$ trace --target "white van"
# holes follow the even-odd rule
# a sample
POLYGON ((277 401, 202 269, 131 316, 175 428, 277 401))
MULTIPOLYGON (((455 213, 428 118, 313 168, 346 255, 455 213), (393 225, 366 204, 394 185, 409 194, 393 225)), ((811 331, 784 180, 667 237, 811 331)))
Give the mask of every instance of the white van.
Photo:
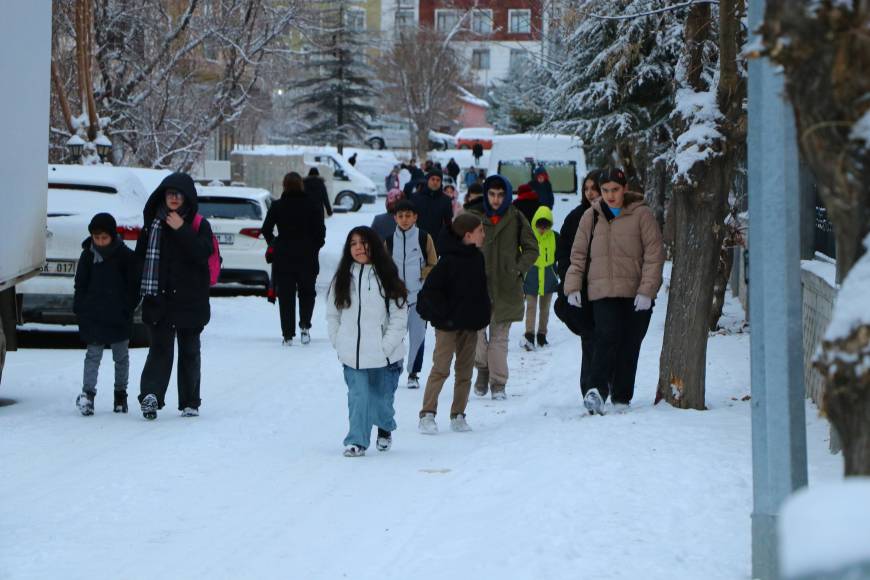
POLYGON ((535 167, 542 166, 546 169, 555 194, 577 194, 582 180, 587 171, 582 142, 578 137, 566 135, 528 134, 495 136, 489 159, 488 174, 498 173, 508 178, 515 190, 522 184, 530 182, 535 167))

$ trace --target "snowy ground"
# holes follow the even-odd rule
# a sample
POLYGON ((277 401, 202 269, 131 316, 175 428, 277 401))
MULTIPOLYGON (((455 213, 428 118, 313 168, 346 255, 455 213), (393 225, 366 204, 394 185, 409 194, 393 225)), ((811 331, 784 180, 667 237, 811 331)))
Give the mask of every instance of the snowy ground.
MULTIPOLYGON (((515 324, 511 337, 509 400, 497 403, 472 396, 467 414, 473 433, 450 433, 445 415, 438 416, 442 434, 431 438, 415 433, 423 391, 398 390, 396 403, 398 424, 393 451, 349 460, 340 455, 346 428, 346 392, 338 362, 326 339, 323 304, 318 302, 311 346, 281 347, 277 308, 258 297, 216 298, 203 342, 202 416, 183 420, 174 410, 174 385, 157 422, 111 413, 111 360, 105 356, 95 417, 81 418, 73 404, 80 387, 83 351, 71 349, 29 349, 9 354, 0 395, 16 403, 0 408, 0 579, 298 578, 303 579, 529 579, 534 578, 715 579, 749 578, 751 489, 750 403, 740 399, 749 393, 749 335, 735 333, 710 338, 707 413, 652 406, 667 296, 661 293, 642 354, 634 409, 624 416, 588 417, 582 413, 578 393, 579 342, 554 319, 549 350, 525 354, 516 347, 522 328, 515 324)), ((841 478, 842 460, 827 453, 827 425, 808 404, 807 417, 811 483, 841 478)), ((331 217, 323 270, 331 274, 348 227, 371 221, 371 212, 331 217)), ((135 392, 146 351, 133 350, 131 391, 135 392)), ((728 315, 739 328, 739 306, 729 302, 728 315)), ((441 399, 442 410, 449 409, 450 382, 441 399)), ((559 202, 557 222, 569 206, 559 202)))

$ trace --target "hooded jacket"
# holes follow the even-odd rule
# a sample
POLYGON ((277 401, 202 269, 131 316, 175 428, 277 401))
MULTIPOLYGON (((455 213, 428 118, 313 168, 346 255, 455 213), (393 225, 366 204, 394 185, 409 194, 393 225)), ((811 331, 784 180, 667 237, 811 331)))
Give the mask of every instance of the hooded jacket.
POLYGON ((551 183, 544 167, 537 167, 534 171, 531 181, 528 184, 538 195, 540 203, 552 209, 554 205, 555 199, 551 183), (548 177, 542 184, 537 181, 537 175, 544 175, 548 177))
POLYGON ((329 290, 327 300, 327 317, 329 338, 342 364, 357 370, 364 369, 382 368, 403 360, 405 353, 404 337, 407 331, 407 302, 398 307, 395 300, 385 300, 383 290, 373 266, 353 263, 351 269, 350 307, 339 310, 335 304, 333 286, 329 290))
POLYGON ((73 309, 76 314, 81 338, 87 344, 111 344, 131 339, 133 313, 138 301, 139 280, 135 255, 115 234, 109 248, 101 250, 101 261, 96 263, 91 237, 86 238, 82 243, 82 253, 79 260, 75 276, 73 309))
MULTIPOLYGON (((536 227, 532 226, 533 233, 538 243, 539 256, 526 276, 524 284, 524 294, 529 295, 541 295, 554 293, 558 290, 559 282, 555 268, 556 250, 560 236, 552 228, 544 234, 540 234, 536 227)), ((540 219, 545 219, 552 224, 553 220, 552 209, 542 205, 538 208, 533 217, 532 224, 536 223, 540 219)))
POLYGON ((418 214, 417 226, 424 231, 431 235, 436 242, 436 250, 441 251, 438 247, 438 242, 443 227, 451 225, 453 218, 453 210, 452 201, 441 189, 431 190, 425 182, 420 191, 412 195, 410 199, 416 207, 418 214))
POLYGON ((319 271, 318 252, 325 242, 325 228, 321 206, 315 203, 303 192, 295 193, 285 192, 280 199, 274 202, 267 213, 262 226, 262 232, 265 239, 274 249, 273 262, 273 272, 277 283, 281 283, 284 278, 290 274, 317 275, 319 271), (274 230, 277 225, 278 236, 274 236, 274 230))
POLYGON ((580 291, 586 266, 587 250, 593 223, 593 211, 599 215, 592 240, 591 255, 588 277, 588 296, 590 301, 616 297, 633 298, 639 294, 655 299, 662 282, 662 274, 665 256, 660 229, 653 213, 641 195, 628 192, 625 196, 623 208, 615 218, 601 198, 592 204, 592 211, 586 211, 582 217, 571 249, 570 264, 565 278, 564 291, 566 295, 580 291))
POLYGON ((533 218, 537 210, 541 205, 538 195, 528 184, 523 184, 518 189, 518 193, 517 197, 513 202, 514 207, 521 211, 528 221, 534 228, 534 222, 533 218))
POLYGON ((303 179, 304 189, 305 194, 320 210, 321 219, 323 219, 324 213, 328 216, 333 216, 333 211, 330 202, 325 184, 322 178, 317 175, 309 175, 303 179))
POLYGON ((165 204, 165 191, 170 188, 179 191, 184 195, 184 224, 176 231, 164 223, 162 230, 158 276, 159 289, 157 296, 147 296, 143 299, 142 308, 143 322, 154 324, 165 321, 179 328, 202 328, 210 321, 209 287, 210 279, 208 260, 214 250, 212 230, 208 220, 202 219, 198 232, 191 226, 199 207, 194 182, 188 174, 174 173, 165 178, 147 201, 143 214, 143 227, 137 242, 135 252, 138 264, 137 273, 141 276, 153 221, 161 204, 165 204))
POLYGON ((485 259, 488 289, 492 305, 492 322, 511 322, 523 320, 524 315, 524 305, 523 278, 539 256, 537 241, 527 220, 512 204, 512 188, 510 182, 502 176, 495 174, 488 177, 484 184, 483 211, 469 210, 481 217, 487 235, 482 251, 485 259), (505 186, 505 197, 500 208, 491 208, 486 193, 497 179, 505 186), (489 216, 500 216, 495 224, 489 216))
POLYGON ((466 245, 449 230, 445 230, 440 241, 443 252, 441 258, 426 279, 418 296, 417 309, 422 318, 430 321, 436 329, 447 331, 468 330, 478 331, 489 325, 491 314, 491 304, 487 287, 486 270, 484 258, 480 250, 474 245, 466 245))

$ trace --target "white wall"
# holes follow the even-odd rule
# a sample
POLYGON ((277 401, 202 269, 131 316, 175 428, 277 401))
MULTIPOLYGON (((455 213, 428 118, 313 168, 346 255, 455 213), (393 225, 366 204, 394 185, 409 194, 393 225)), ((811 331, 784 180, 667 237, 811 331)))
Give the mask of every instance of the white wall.
POLYGON ((4 120, 0 137, 0 270, 0 287, 43 266, 45 252, 48 154, 50 60, 51 56, 51 2, 47 0, 12 1, 5 5, 6 12, 0 22, 0 65, 6 85, 0 92, 0 112, 4 120))
POLYGON ((485 70, 470 69, 477 82, 485 86, 489 86, 494 82, 507 77, 510 69, 510 57, 512 48, 526 51, 528 59, 539 58, 542 45, 540 41, 528 41, 518 42, 500 41, 496 42, 488 41, 466 42, 456 43, 456 45, 471 68, 472 64, 472 55, 476 49, 488 49, 490 53, 490 68, 485 70))

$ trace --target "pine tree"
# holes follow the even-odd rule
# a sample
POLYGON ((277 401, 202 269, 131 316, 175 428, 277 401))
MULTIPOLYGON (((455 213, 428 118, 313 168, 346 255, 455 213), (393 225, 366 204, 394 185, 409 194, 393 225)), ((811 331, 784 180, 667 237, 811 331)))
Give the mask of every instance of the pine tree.
POLYGON ((547 93, 539 88, 548 86, 553 83, 552 68, 541 62, 526 60, 512 67, 508 77, 494 86, 487 95, 490 106, 487 112, 487 119, 499 133, 525 133, 537 128, 543 122, 548 106, 547 93))
POLYGON ((644 187, 654 200, 664 196, 661 183, 668 181, 657 176, 655 168, 662 173, 672 153, 672 130, 669 120, 674 107, 675 70, 683 44, 682 23, 685 19, 686 9, 673 10, 618 20, 604 19, 597 16, 627 16, 646 13, 669 5, 668 0, 589 0, 577 9, 578 24, 564 44, 567 53, 555 75, 550 91, 550 105, 542 128, 578 135, 584 140, 587 159, 591 167, 615 163, 622 165, 636 186, 644 187))
POLYGON ((313 39, 311 51, 306 54, 306 61, 302 68, 305 78, 293 87, 299 95, 292 103, 299 112, 304 128, 298 136, 321 143, 334 143, 342 154, 344 145, 357 139, 362 139, 370 128, 370 120, 376 113, 372 101, 376 94, 371 81, 375 73, 366 62, 366 44, 362 33, 354 29, 352 25, 355 9, 361 6, 360 0, 329 0, 322 2, 320 29, 313 39))

